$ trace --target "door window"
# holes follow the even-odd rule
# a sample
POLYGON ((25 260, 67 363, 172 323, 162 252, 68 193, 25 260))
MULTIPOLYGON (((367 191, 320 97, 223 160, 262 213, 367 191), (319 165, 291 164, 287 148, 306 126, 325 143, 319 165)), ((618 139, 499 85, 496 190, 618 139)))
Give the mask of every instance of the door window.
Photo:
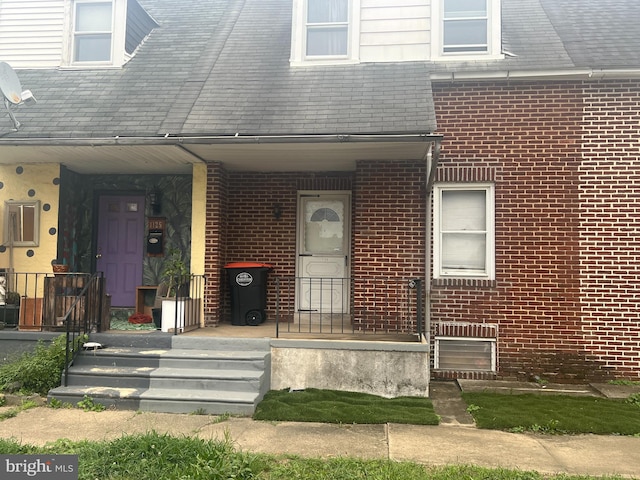
POLYGON ((305 207, 304 240, 304 247, 305 253, 317 253, 342 255, 344 252, 344 203, 339 200, 307 200, 305 207))

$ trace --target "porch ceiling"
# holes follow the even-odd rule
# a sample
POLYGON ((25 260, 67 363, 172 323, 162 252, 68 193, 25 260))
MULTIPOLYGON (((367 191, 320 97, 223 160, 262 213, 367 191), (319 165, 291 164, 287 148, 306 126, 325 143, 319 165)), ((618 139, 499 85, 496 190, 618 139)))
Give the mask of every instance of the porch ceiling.
POLYGON ((409 141, 405 138, 397 140, 366 142, 329 142, 320 140, 316 143, 307 141, 303 142, 261 143, 258 138, 254 141, 245 139, 241 142, 201 143, 175 141, 162 144, 150 142, 142 144, 127 144, 127 139, 104 141, 81 140, 77 146, 64 141, 54 145, 31 144, 21 145, 0 145, 0 164, 27 164, 60 163, 72 171, 82 174, 191 174, 193 164, 204 162, 221 162, 229 171, 353 171, 357 160, 415 160, 424 158, 430 144, 425 137, 416 137, 414 141, 409 141))

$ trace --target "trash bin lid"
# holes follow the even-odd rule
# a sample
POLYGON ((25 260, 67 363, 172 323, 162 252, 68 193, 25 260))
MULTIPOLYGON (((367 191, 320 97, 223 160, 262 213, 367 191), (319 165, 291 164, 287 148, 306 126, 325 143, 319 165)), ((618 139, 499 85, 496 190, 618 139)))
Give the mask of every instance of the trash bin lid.
POLYGON ((228 269, 234 268, 234 269, 238 268, 242 269, 243 268, 267 268, 272 269, 273 267, 271 264, 254 262, 232 262, 227 264, 226 264, 224 268, 230 268, 228 269))

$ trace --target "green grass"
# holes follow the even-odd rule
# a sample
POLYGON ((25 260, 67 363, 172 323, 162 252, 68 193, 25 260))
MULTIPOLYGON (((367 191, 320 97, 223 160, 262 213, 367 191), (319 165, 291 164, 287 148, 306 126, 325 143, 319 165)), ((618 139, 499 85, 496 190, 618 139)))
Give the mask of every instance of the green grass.
POLYGON ((147 434, 126 436, 110 441, 97 442, 60 440, 42 447, 20 444, 14 441, 0 439, 0 454, 77 454, 79 458, 78 480, 179 480, 225 480, 229 479, 248 480, 355 480, 359 479, 376 480, 561 480, 619 479, 622 477, 601 477, 558 475, 544 475, 534 472, 464 466, 430 467, 408 462, 396 462, 388 460, 363 460, 343 457, 324 460, 285 456, 243 453, 236 451, 230 440, 216 441, 185 437, 173 437, 152 432, 147 434))
POLYGON ((329 423, 362 424, 372 424, 395 423, 425 425, 436 425, 440 422, 438 416, 434 411, 430 399, 417 397, 401 397, 389 399, 373 395, 360 393, 329 390, 307 389, 299 391, 280 390, 268 392, 257 408, 253 418, 257 420, 314 422, 329 423))
POLYGON ((536 395, 532 394, 512 395, 485 393, 462 393, 463 398, 469 407, 468 411, 472 414, 479 428, 504 430, 517 432, 528 431, 562 434, 603 434, 640 435, 640 405, 623 400, 557 395, 536 395))

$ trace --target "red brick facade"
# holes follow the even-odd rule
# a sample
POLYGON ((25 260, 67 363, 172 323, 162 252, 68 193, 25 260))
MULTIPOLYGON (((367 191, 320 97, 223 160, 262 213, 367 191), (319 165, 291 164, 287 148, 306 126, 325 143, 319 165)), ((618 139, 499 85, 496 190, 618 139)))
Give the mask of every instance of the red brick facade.
MULTIPOLYGON (((568 381, 640 376, 640 324, 638 317, 640 273, 640 172, 637 166, 640 147, 640 87, 638 82, 547 82, 482 83, 478 82, 437 84, 433 86, 439 132, 445 136, 436 182, 490 182, 495 184, 495 280, 434 280, 431 301, 431 320, 497 324, 498 377, 527 378, 538 375, 549 380, 568 381)), ((297 192, 304 190, 352 191, 352 278, 396 278, 400 283, 410 278, 424 278, 426 266, 426 165, 421 159, 414 162, 358 162, 355 172, 326 173, 230 172, 215 164, 209 167, 206 265, 208 277, 206 315, 210 325, 227 320, 229 309, 224 264, 233 261, 256 261, 274 264, 273 276, 294 277, 296 265, 297 192), (281 207, 281 218, 274 218, 273 206, 281 207)), ((372 292, 354 292, 354 317, 368 328, 376 328, 380 313, 368 301, 372 292)), ((275 284, 269 283, 268 317, 275 316, 275 284)), ((414 320, 397 313, 397 324, 411 324, 414 320)), ((381 306, 393 317, 395 305, 381 306)), ((408 301, 398 295, 398 303, 408 301)))
POLYGON ((494 323, 499 326, 498 351, 498 372, 501 376, 526 378, 536 375, 549 379, 567 381, 614 376, 640 376, 638 301, 640 250, 637 236, 640 201, 637 166, 639 134, 639 92, 637 83, 608 84, 551 82, 490 84, 474 83, 434 86, 439 132, 445 135, 438 181, 450 181, 451 176, 468 181, 495 180, 496 189, 496 281, 478 285, 435 283, 432 320, 456 320, 494 323))

